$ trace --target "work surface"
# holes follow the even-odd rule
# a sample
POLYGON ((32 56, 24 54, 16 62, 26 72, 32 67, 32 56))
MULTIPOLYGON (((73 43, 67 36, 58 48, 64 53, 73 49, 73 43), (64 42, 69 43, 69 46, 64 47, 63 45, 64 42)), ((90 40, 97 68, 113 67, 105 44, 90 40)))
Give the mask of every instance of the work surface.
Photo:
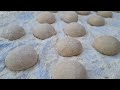
MULTIPOLYGON (((52 24, 57 32, 57 35, 54 36, 50 38, 43 40, 38 39, 33 36, 32 32, 32 28, 39 23, 36 21, 36 17, 42 12, 40 11, 18 11, 20 12, 15 11, 13 12, 0 12, 0 30, 4 28, 11 23, 16 23, 24 28, 26 32, 26 35, 23 37, 19 39, 12 41, 7 40, 2 38, 0 38, 0 78, 3 79, 50 79, 51 77, 50 71, 51 72, 54 65, 61 60, 76 60, 83 64, 87 70, 88 76, 91 79, 105 79, 120 78, 120 53, 114 56, 106 56, 101 54, 95 50, 92 46, 92 44, 95 38, 102 35, 110 35, 116 37, 119 41, 120 39, 120 14, 118 13, 113 12, 113 18, 106 18, 106 25, 104 26, 99 27, 91 26, 88 24, 87 23, 87 19, 89 16, 90 15, 84 16, 79 15, 79 19, 78 23, 82 24, 86 29, 87 33, 86 35, 82 37, 76 38, 78 40, 82 43, 84 49, 82 53, 78 56, 70 57, 65 57, 59 56, 57 52, 56 51, 55 44, 56 46, 56 41, 60 38, 66 36, 63 31, 63 29, 66 23, 63 22, 60 18, 63 13, 64 12, 60 11, 56 13, 54 13, 56 16, 56 23, 52 24), (6 55, 17 46, 26 45, 32 45, 36 50, 39 55, 39 59, 37 64, 33 67, 23 71, 15 71, 17 72, 12 71, 7 68, 6 67, 4 63, 6 55)), ((95 14, 95 12, 90 13, 93 14, 95 14)))

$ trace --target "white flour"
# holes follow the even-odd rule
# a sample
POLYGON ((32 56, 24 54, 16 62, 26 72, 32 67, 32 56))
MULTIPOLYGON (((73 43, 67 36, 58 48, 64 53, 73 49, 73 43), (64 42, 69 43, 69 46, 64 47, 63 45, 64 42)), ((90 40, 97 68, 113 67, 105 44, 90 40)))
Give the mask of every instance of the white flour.
MULTIPOLYGON (((9 24, 12 23, 16 23, 24 28, 27 34, 23 37, 20 39, 14 41, 10 41, 0 38, 0 78, 3 79, 50 79, 51 77, 50 73, 52 69, 52 65, 53 67, 58 61, 63 60, 67 60, 65 59, 72 60, 76 60, 83 64, 87 70, 89 78, 92 79, 103 79, 107 78, 109 79, 116 78, 120 78, 120 54, 113 56, 106 56, 101 54, 95 50, 92 46, 92 44, 95 38, 101 35, 110 35, 116 37, 119 41, 120 39, 120 23, 119 18, 120 20, 120 14, 118 13, 114 13, 113 11, 113 18, 107 18, 106 21, 106 25, 101 27, 94 27, 89 25, 86 21, 88 17, 89 16, 83 16, 79 15, 79 19, 78 23, 79 23, 85 26, 87 33, 87 35, 82 37, 76 38, 77 39, 82 43, 84 50, 82 54, 78 56, 70 57, 63 57, 59 56, 55 49, 55 45, 57 40, 62 37, 66 36, 63 31, 63 26, 64 28, 65 23, 60 20, 60 16, 62 15, 62 11, 61 11, 54 15, 56 15, 57 20, 55 24, 53 24, 57 32, 57 35, 45 40, 41 40, 36 38, 32 35, 32 28, 37 24, 36 17, 39 15, 40 11, 39 12, 31 11, 21 11, 19 12, 16 11, 12 12, 0 12, 0 30, 4 28, 9 24), (39 60, 37 64, 33 67, 24 71, 16 71, 18 72, 11 71, 8 69, 6 67, 4 63, 5 58, 9 51, 13 49, 18 46, 24 45, 27 44, 28 44, 33 46, 36 50, 39 55, 39 60)), ((95 14, 95 12, 92 12, 92 14, 95 14)))

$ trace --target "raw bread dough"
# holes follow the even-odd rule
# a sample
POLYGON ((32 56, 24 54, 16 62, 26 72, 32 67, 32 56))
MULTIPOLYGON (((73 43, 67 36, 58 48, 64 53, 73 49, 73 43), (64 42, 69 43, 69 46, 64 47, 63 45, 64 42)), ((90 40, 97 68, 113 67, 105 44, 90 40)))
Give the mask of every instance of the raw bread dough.
POLYGON ((15 25, 11 24, 10 25, 5 28, 6 29, 1 30, 0 37, 5 39, 12 40, 10 41, 18 39, 25 35, 25 32, 23 28, 18 25, 13 24, 15 25))
POLYGON ((8 68, 14 71, 24 70, 25 69, 29 68, 33 66, 37 63, 38 57, 37 53, 36 52, 32 46, 26 45, 25 46, 21 46, 16 48, 13 50, 9 52, 5 60, 5 63, 8 68))
POLYGON ((70 57, 79 55, 82 51, 83 50, 81 42, 77 40, 70 37, 66 37, 59 39, 56 45, 57 53, 58 51, 59 55, 66 57, 70 57))
POLYGON ((43 12, 38 16, 37 21, 40 23, 46 23, 51 24, 55 23, 56 19, 53 13, 49 12, 43 12))
POLYGON ((78 21, 78 16, 76 12, 74 11, 67 11, 65 12, 64 12, 63 16, 61 18, 63 21, 67 23, 76 22, 78 21))
POLYGON ((72 23, 71 23, 65 26, 67 27, 64 28, 64 32, 68 35, 72 37, 81 37, 85 35, 86 34, 86 30, 85 30, 84 26, 80 25, 79 23, 74 22, 72 23))
POLYGON ((93 46, 96 50, 105 55, 112 56, 118 54, 120 51, 120 43, 116 38, 112 36, 104 35, 105 36, 101 36, 97 38, 96 38, 93 44, 93 46))
POLYGON ((92 12, 88 11, 76 11, 78 14, 83 15, 88 15, 92 12))
POLYGON ((85 67, 80 63, 76 61, 72 61, 64 60, 66 61, 61 61, 58 63, 57 64, 54 68, 53 70, 52 77, 54 79, 87 79, 87 73, 85 67))
POLYGON ((97 15, 99 15, 106 18, 112 18, 113 14, 112 11, 99 11, 98 10, 97 15))
POLYGON ((49 24, 39 24, 41 25, 36 25, 38 26, 34 27, 33 32, 34 36, 38 38, 43 40, 51 37, 54 35, 56 35, 56 32, 53 26, 49 24))
POLYGON ((101 26, 105 25, 105 19, 103 17, 96 15, 92 15, 88 18, 87 23, 93 26, 101 26))

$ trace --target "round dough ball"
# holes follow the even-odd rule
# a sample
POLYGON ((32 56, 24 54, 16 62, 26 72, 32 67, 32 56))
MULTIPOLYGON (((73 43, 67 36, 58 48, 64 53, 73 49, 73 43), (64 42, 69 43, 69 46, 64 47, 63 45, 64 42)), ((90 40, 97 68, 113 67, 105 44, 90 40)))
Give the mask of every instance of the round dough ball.
POLYGON ((51 37, 54 35, 56 35, 56 32, 53 26, 49 24, 41 24, 37 26, 33 29, 33 32, 34 36, 38 38, 43 40, 51 37))
POLYGON ((113 14, 112 11, 99 11, 98 10, 97 15, 99 15, 106 18, 112 18, 113 14))
POLYGON ((2 30, 1 29, 0 37, 3 38, 13 41, 11 40, 14 40, 18 39, 25 35, 25 32, 23 28, 18 25, 9 25, 9 26, 2 30))
POLYGON ((88 11, 76 11, 78 14, 83 15, 88 15, 92 12, 88 11))
POLYGON ((55 23, 56 19, 53 13, 49 12, 43 12, 38 16, 37 21, 40 23, 46 23, 51 24, 55 23))
POLYGON ((93 42, 93 46, 96 50, 105 55, 112 56, 118 54, 120 51, 120 43, 116 38, 111 36, 105 35, 106 36, 101 36, 95 39, 94 44, 93 42))
POLYGON ((76 61, 69 61, 65 60, 67 61, 62 61, 58 63, 57 64, 53 70, 52 77, 54 79, 87 79, 87 73, 85 67, 80 63, 76 61))
POLYGON ((66 57, 70 57, 79 55, 82 51, 83 50, 81 42, 77 40, 70 37, 65 37, 61 39, 57 42, 56 46, 57 50, 57 51, 59 54, 60 55, 66 57))
POLYGON ((93 26, 101 26, 105 25, 105 19, 102 17, 97 15, 93 15, 89 17, 87 21, 87 23, 93 26))
POLYGON ((13 50, 9 52, 5 60, 5 65, 10 69, 14 71, 17 71, 27 69, 35 65, 37 62, 38 55, 37 54, 33 47, 28 45, 24 45, 26 46, 21 46, 16 48, 13 50))
POLYGON ((78 16, 76 12, 74 11, 68 11, 64 12, 64 13, 61 19, 65 22, 67 23, 76 22, 78 21, 78 16))
POLYGON ((64 32, 68 35, 72 37, 81 37, 85 35, 86 33, 86 31, 84 27, 78 23, 74 22, 69 24, 64 28, 64 32))

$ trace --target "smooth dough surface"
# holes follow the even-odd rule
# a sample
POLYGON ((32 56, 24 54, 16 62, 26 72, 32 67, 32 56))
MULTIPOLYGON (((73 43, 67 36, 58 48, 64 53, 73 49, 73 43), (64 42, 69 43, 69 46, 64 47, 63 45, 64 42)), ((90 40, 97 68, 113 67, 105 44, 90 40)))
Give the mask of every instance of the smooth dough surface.
POLYGON ((76 61, 72 61, 64 60, 66 61, 61 61, 58 63, 56 65, 53 70, 52 77, 53 75, 53 79, 87 79, 87 73, 85 67, 80 63, 76 61))
POLYGON ((42 24, 35 26, 33 30, 33 32, 34 36, 42 40, 52 37, 54 35, 56 35, 56 32, 53 26, 49 24, 42 24))
POLYGON ((33 66, 37 63, 38 56, 35 50, 32 46, 26 45, 25 46, 21 46, 16 48, 9 52, 7 56, 6 55, 5 64, 10 70, 17 71, 27 69, 33 66))
POLYGON ((77 40, 70 37, 65 37, 60 39, 59 39, 56 45, 56 48, 59 55, 66 57, 70 57, 79 55, 82 51, 83 50, 81 42, 77 40))
POLYGON ((61 20, 62 20, 67 23, 77 22, 78 20, 78 14, 74 11, 65 11, 62 17, 61 16, 61 20))
POLYGON ((99 11, 98 10, 97 15, 99 15, 106 18, 112 18, 113 14, 112 11, 99 11))
POLYGON ((81 37, 85 35, 86 34, 86 30, 85 30, 84 26, 81 25, 81 24, 74 22, 73 23, 67 24, 64 29, 65 34, 66 34, 72 37, 81 37))
POLYGON ((15 25, 11 24, 10 25, 5 28, 6 29, 1 30, 0 37, 3 38, 7 39, 13 41, 11 40, 16 40, 20 38, 25 35, 25 31, 24 30, 21 26, 17 25, 13 24, 15 25))
POLYGON ((105 55, 112 56, 118 54, 120 51, 120 43, 116 38, 112 36, 104 35, 105 36, 101 36, 97 38, 96 38, 93 44, 93 46, 96 50, 105 55))
POLYGON ((88 18, 87 23, 93 26, 104 26, 105 24, 105 19, 103 17, 96 15, 92 15, 88 18))
POLYGON ((46 23, 51 24, 55 23, 56 19, 54 14, 50 12, 46 12, 48 11, 44 12, 40 13, 41 14, 37 17, 37 21, 40 23, 46 23))

